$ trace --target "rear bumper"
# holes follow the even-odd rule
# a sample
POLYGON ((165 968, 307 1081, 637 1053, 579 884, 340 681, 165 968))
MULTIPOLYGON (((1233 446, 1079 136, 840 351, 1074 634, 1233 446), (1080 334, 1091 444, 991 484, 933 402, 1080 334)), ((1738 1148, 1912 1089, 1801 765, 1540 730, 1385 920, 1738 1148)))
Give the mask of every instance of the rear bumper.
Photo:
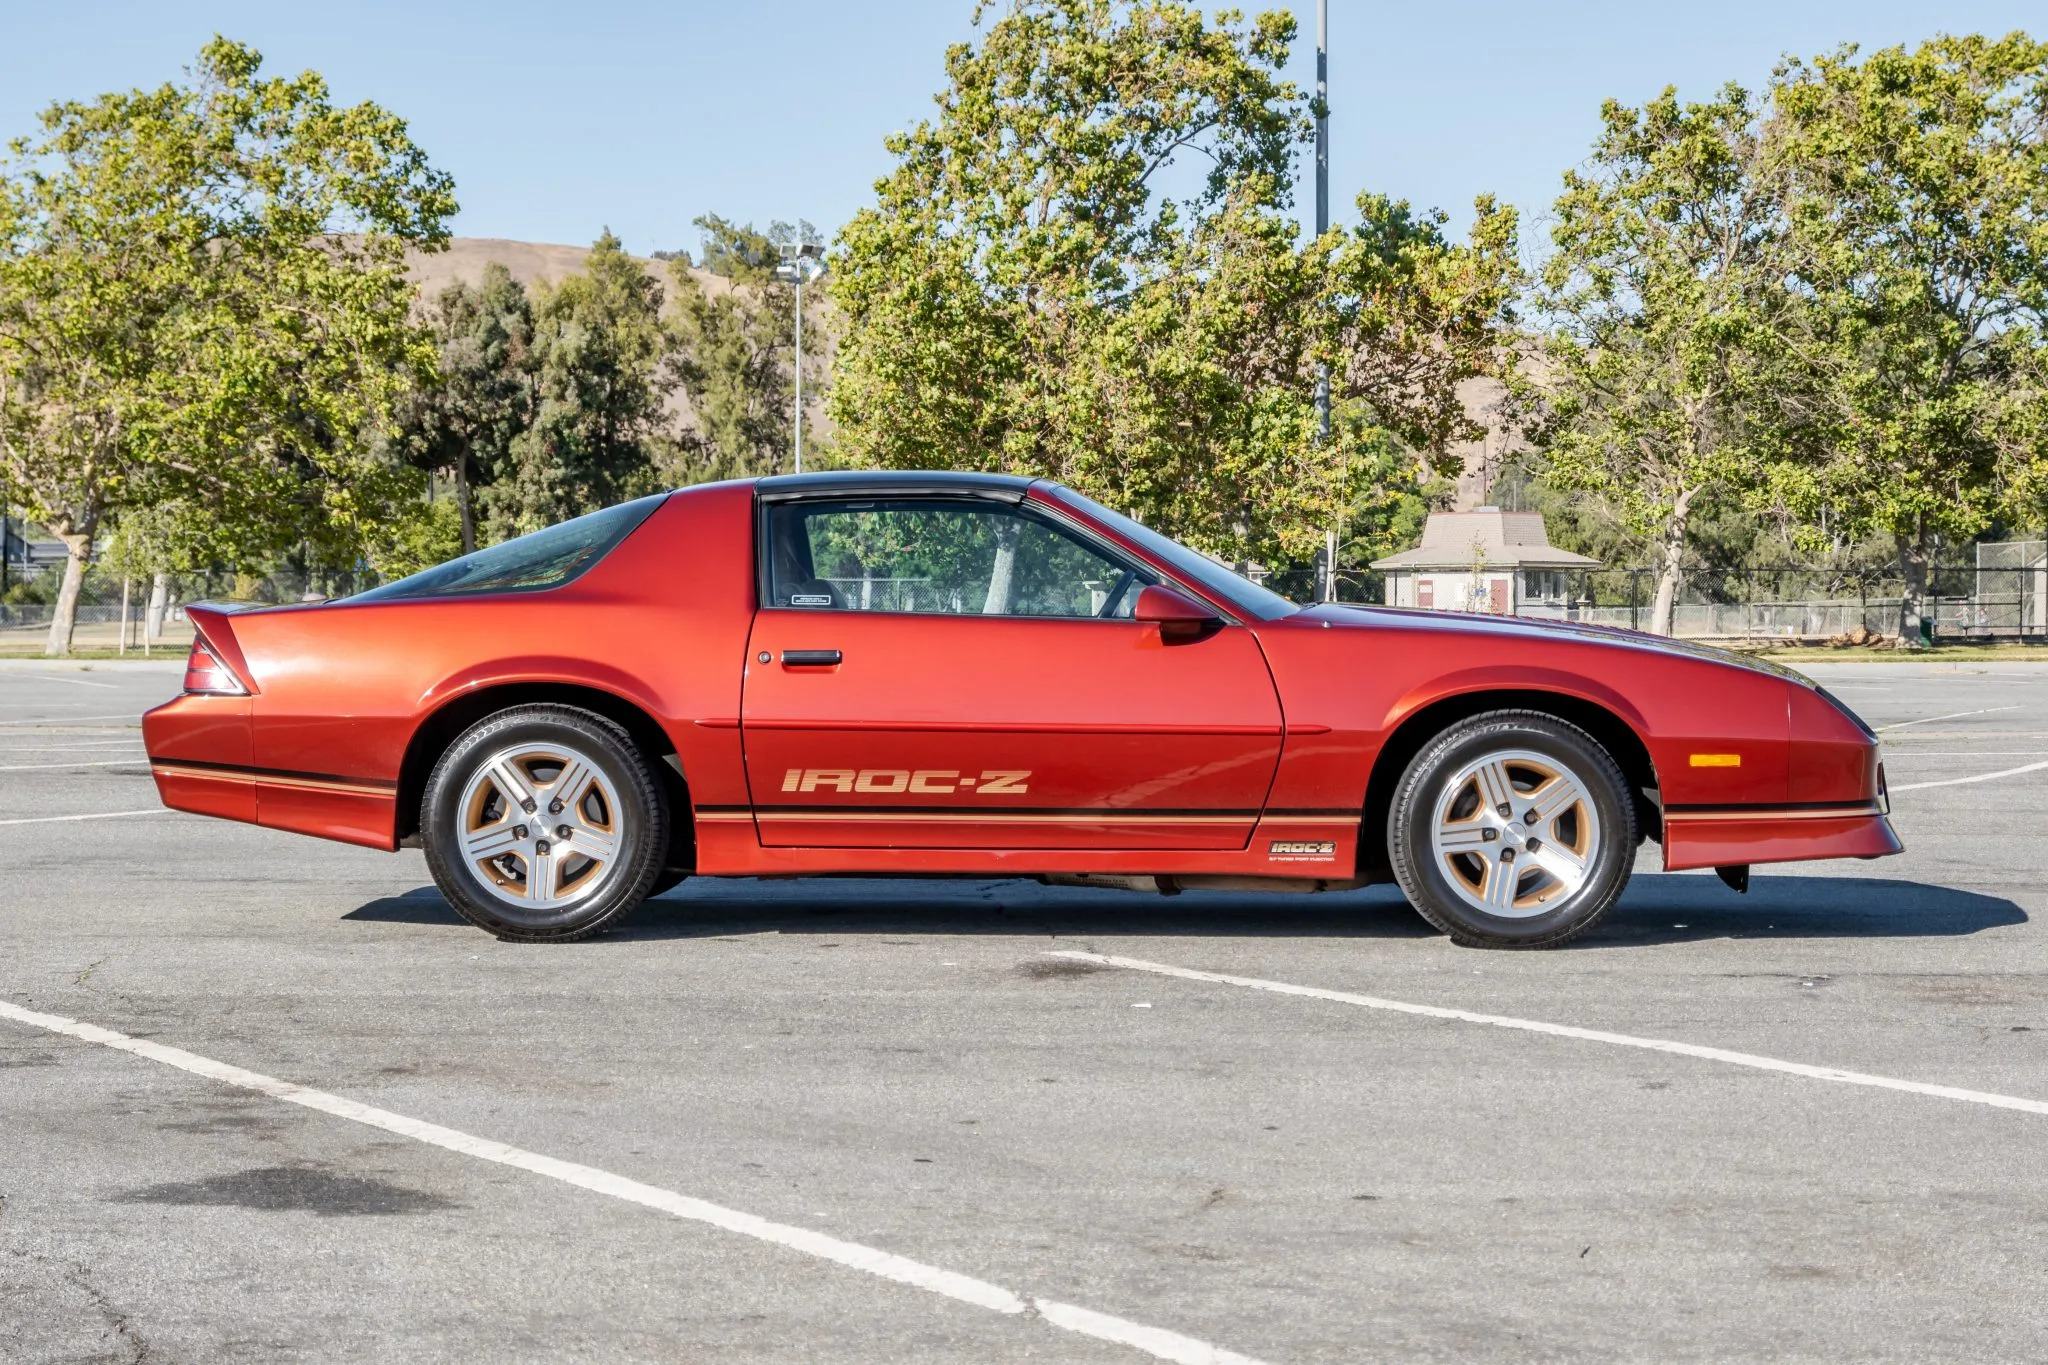
POLYGON ((252 746, 252 700, 247 697, 185 695, 145 712, 142 724, 144 741, 161 801, 170 809, 252 823, 259 819, 254 775, 248 772, 252 746))
POLYGON ((144 740, 161 800, 170 809, 234 820, 386 850, 395 848, 396 780, 261 768, 253 763, 252 699, 188 694, 144 714, 144 740))
POLYGON ((1900 853, 1904 847, 1878 803, 1859 803, 1852 806, 1767 809, 1670 810, 1664 814, 1664 865, 1667 870, 1842 858, 1876 858, 1900 853))

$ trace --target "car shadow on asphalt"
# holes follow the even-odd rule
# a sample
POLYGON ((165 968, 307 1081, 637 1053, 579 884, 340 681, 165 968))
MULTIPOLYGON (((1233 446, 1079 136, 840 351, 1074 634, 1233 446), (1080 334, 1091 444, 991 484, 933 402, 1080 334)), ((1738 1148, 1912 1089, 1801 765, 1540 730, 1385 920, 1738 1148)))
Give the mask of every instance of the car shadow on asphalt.
MULTIPOLYGON (((1176 937, 1295 937, 1425 939, 1436 935, 1390 886, 1315 895, 1196 891, 1174 896, 1047 886, 1026 880, 822 878, 695 880, 648 902, 616 931, 593 942, 715 937, 748 934, 1118 935, 1176 937)), ((1865 938, 1959 936, 2026 922, 2028 915, 2010 900, 1943 886, 1896 879, 1829 876, 1757 876, 1740 896, 1711 876, 1643 873, 1635 875, 1619 907, 1574 946, 1613 947, 1727 938, 1865 938)), ((369 902, 342 917, 354 921, 432 925, 461 923, 433 886, 369 902)))

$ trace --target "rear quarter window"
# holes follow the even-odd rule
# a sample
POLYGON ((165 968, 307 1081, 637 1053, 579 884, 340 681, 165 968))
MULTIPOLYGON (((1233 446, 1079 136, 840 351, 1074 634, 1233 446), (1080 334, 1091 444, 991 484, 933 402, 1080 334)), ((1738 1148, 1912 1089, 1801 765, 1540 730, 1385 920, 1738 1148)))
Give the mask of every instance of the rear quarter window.
POLYGON ((537 592, 563 586, 589 570, 635 531, 669 495, 664 493, 602 510, 476 552, 356 595, 348 601, 363 602, 537 592))

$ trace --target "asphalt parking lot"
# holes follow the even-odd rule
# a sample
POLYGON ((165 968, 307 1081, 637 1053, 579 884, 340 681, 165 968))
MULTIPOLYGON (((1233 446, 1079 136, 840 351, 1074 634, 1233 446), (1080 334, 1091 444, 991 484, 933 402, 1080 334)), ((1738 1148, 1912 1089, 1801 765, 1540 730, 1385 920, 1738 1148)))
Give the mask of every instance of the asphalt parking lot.
POLYGON ((1760 870, 1746 898, 1709 876, 1656 873, 1652 848, 1617 913, 1571 948, 1536 955, 1464 951, 1429 933, 1389 887, 1329 897, 1135 896, 996 881, 687 883, 602 940, 556 948, 504 945, 458 922, 431 889, 419 852, 389 855, 152 810, 136 717, 178 686, 171 671, 0 669, 0 1007, 0 1246, 0 1361, 444 1361, 2015 1360, 2039 1359, 2048 1318, 2048 872, 2048 665, 1854 664, 1810 668, 1885 734, 1901 858, 1760 870), (119 1031, 130 1051, 23 1020, 24 1011, 119 1031))

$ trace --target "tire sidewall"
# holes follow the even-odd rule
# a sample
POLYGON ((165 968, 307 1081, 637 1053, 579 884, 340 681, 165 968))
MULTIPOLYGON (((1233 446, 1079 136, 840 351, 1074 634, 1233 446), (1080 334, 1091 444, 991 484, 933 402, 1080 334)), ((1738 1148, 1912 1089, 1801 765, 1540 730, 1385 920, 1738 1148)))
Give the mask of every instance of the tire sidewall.
POLYGON ((1388 834, 1397 880, 1413 905, 1429 921, 1461 943, 1506 947, 1546 947, 1577 935, 1606 913, 1625 886, 1635 855, 1637 824, 1625 777, 1607 751, 1577 727, 1545 716, 1494 713, 1463 722, 1426 746, 1405 772, 1390 813, 1388 834), (1493 916, 1467 905, 1438 866, 1433 849, 1435 809, 1446 782, 1467 763, 1485 754, 1510 749, 1527 749, 1563 764, 1582 780, 1595 807, 1602 833, 1590 874, 1579 889, 1543 913, 1526 917, 1493 916))
POLYGON ((436 764, 423 793, 420 828, 430 870, 443 894, 463 917, 502 938, 533 941, 581 938, 609 926, 643 901, 661 868, 668 840, 666 808, 654 777, 625 732, 601 717, 567 707, 525 707, 483 720, 459 737, 436 764), (458 854, 463 793, 483 760, 509 747, 561 743, 582 751, 610 782, 620 801, 618 872, 597 894, 550 911, 525 916, 499 898, 467 860, 458 854))

